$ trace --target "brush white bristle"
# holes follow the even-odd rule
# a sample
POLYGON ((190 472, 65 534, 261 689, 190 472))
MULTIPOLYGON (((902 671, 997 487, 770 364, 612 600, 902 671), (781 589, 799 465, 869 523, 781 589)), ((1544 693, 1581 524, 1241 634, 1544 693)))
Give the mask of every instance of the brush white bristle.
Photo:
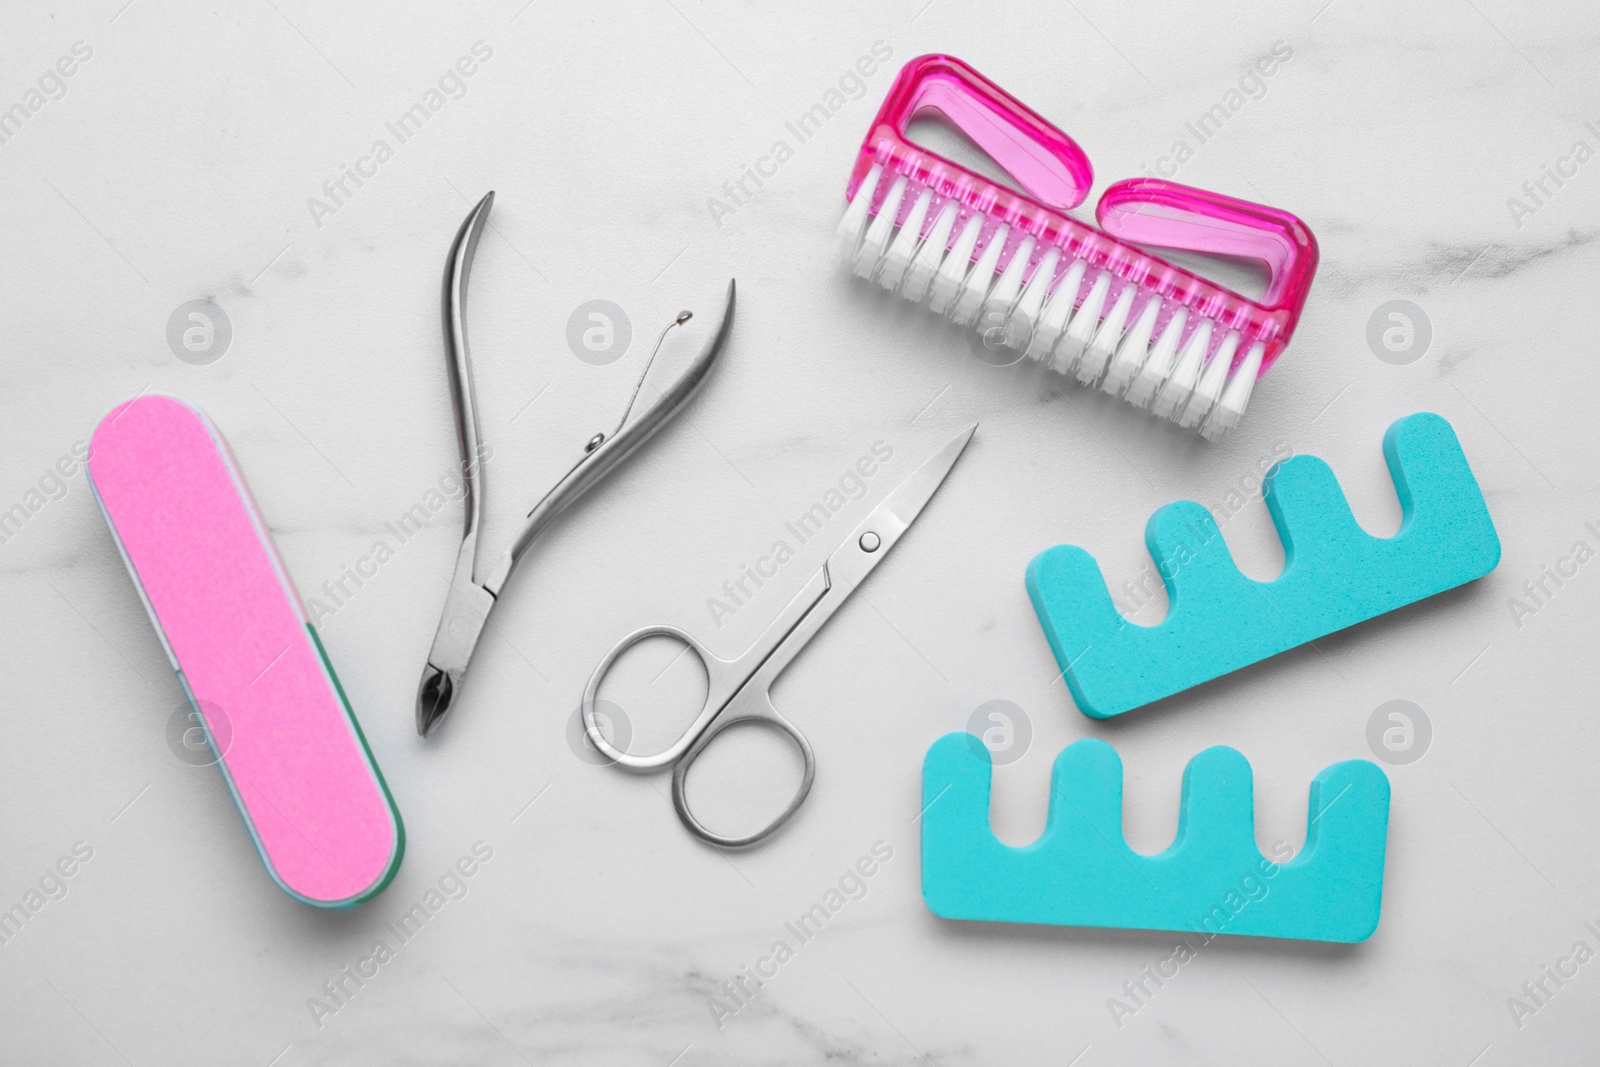
POLYGON ((1035 243, 1033 235, 1024 235, 1013 255, 983 303, 978 319, 980 329, 987 331, 999 326, 1003 343, 1011 347, 1018 347, 1013 333, 1012 312, 1018 301, 1028 263, 1035 243))
POLYGON ((1190 428, 1198 425, 1220 397, 1227 379, 1229 370, 1240 339, 1239 333, 1235 330, 1227 334, 1203 370, 1198 383, 1179 419, 1180 426, 1190 428))
POLYGON ((1079 381, 1086 385, 1092 385, 1097 381, 1115 352, 1124 332, 1133 301, 1136 287, 1131 284, 1124 284, 1119 296, 1077 364, 1076 373, 1079 381))
POLYGON ((874 165, 858 187, 855 197, 850 201, 836 229, 836 256, 840 261, 853 264, 860 241, 868 226, 870 205, 882 173, 882 165, 874 165))
POLYGON ((949 200, 941 209, 929 233, 906 272, 899 291, 906 298, 913 301, 921 301, 926 294, 929 283, 937 272, 943 259, 957 214, 957 204, 949 200))
POLYGON ((1158 333, 1156 327, 1170 307, 1162 295, 1097 267, 1062 245, 1040 244, 1034 234, 1022 233, 1003 268, 999 266, 1013 227, 999 219, 979 247, 989 217, 966 209, 953 196, 938 203, 934 189, 896 173, 875 213, 871 205, 883 181, 883 166, 874 164, 864 178, 836 228, 837 254, 855 273, 966 326, 975 325, 990 340, 1171 421, 1216 440, 1239 424, 1266 353, 1265 343, 1254 340, 1236 368, 1231 364, 1244 339, 1239 330, 1225 329, 1215 320, 1176 303, 1158 333), (903 223, 896 224, 908 196, 912 199, 903 223))
POLYGON ((1156 390, 1170 375, 1187 318, 1187 309, 1180 306, 1175 311, 1150 352, 1146 361, 1124 395, 1124 399, 1137 406, 1145 407, 1153 400, 1156 390))
POLYGON ((921 229, 932 198, 932 190, 924 187, 884 257, 878 273, 878 281, 885 288, 893 292, 899 287, 921 241, 921 229))
POLYGON ((1087 267, 1083 260, 1074 258, 1048 298, 1040 317, 1036 332, 1026 352, 1027 356, 1032 359, 1048 362, 1059 339, 1066 329, 1087 267))
POLYGON ((858 277, 871 279, 879 267, 886 253, 907 183, 903 176, 897 176, 867 230, 855 258, 854 270, 858 277))
POLYGON ((1046 249, 1012 310, 1007 326, 1008 341, 1015 347, 1022 348, 1026 354, 1031 351, 1043 304, 1059 258, 1059 251, 1052 247, 1046 249))
POLYGON ((983 216, 975 214, 967 219, 949 252, 943 261, 932 282, 928 298, 929 305, 937 314, 945 314, 960 291, 961 285, 966 276, 983 221, 983 216))
POLYGON ((1121 395, 1129 383, 1142 367, 1149 353, 1149 347, 1155 324, 1163 307, 1163 301, 1158 295, 1152 294, 1143 307, 1134 325, 1124 337, 1101 382, 1101 389, 1113 395, 1121 395))
POLYGON ((1206 439, 1212 441, 1218 440, 1238 424, 1249 401, 1264 355, 1264 345, 1260 342, 1255 342, 1238 366, 1230 375, 1221 397, 1202 425, 1201 432, 1206 439))
POLYGON ((949 311, 950 318, 958 325, 968 325, 975 322, 982 304, 995 282, 999 259, 1010 230, 1009 224, 1002 222, 991 235, 977 261, 968 272, 959 292, 949 311))
POLYGON ((1064 337, 1058 345, 1053 366, 1061 373, 1066 374, 1072 370, 1094 336, 1100 324, 1100 317, 1110 285, 1110 274, 1102 271, 1097 274, 1088 292, 1074 314, 1064 337))
POLYGON ((1213 326, 1211 319, 1201 317, 1186 342, 1171 373, 1156 395, 1151 407, 1152 412, 1162 418, 1175 419, 1179 411, 1188 401, 1196 385, 1205 356, 1209 348, 1213 326))

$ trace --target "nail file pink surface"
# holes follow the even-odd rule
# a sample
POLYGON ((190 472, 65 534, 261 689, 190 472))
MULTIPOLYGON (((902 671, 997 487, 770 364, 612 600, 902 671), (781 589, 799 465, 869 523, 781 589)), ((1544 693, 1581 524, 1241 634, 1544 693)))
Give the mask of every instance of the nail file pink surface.
POLYGON ((119 406, 104 418, 93 435, 89 472, 94 490, 189 699, 203 716, 217 712, 227 717, 227 731, 207 719, 207 738, 231 737, 219 763, 270 874, 288 894, 316 906, 344 906, 365 900, 387 886, 403 855, 404 831, 385 784, 226 445, 205 416, 174 398, 145 395, 119 406))

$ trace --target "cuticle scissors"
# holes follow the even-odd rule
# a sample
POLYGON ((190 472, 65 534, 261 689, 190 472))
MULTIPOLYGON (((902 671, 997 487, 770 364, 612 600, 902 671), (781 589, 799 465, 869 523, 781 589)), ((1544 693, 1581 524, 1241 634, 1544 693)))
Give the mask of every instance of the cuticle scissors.
POLYGON ((811 743, 771 704, 770 687, 855 588, 889 552, 922 511, 956 463, 977 428, 976 423, 956 436, 893 490, 845 539, 747 651, 731 661, 718 657, 686 631, 671 625, 646 626, 627 635, 601 659, 585 690, 581 710, 587 738, 600 752, 628 771, 646 772, 673 767, 673 804, 681 821, 691 832, 710 844, 728 848, 746 847, 764 840, 787 822, 806 799, 816 774, 811 743), (691 811, 685 794, 688 768, 725 729, 741 723, 763 724, 786 734, 797 746, 804 762, 802 781, 786 807, 766 827, 745 835, 721 835, 704 826, 691 811), (657 636, 671 637, 687 646, 702 661, 708 687, 703 708, 682 736, 665 750, 652 754, 634 754, 618 750, 603 734, 596 716, 596 702, 603 681, 620 656, 642 640, 657 636))

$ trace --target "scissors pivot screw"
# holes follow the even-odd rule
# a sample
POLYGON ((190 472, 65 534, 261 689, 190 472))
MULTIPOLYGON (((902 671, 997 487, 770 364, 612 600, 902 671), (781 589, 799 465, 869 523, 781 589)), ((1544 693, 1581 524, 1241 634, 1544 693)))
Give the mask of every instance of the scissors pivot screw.
POLYGON ((867 531, 860 536, 859 543, 860 548, 868 553, 875 552, 881 545, 881 539, 878 534, 872 531, 867 531))

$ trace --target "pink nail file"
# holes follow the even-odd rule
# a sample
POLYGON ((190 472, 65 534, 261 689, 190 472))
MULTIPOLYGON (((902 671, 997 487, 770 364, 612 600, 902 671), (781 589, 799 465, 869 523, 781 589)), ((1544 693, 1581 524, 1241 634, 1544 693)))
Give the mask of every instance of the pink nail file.
POLYGON ((218 763, 270 875, 288 894, 312 906, 339 907, 360 903, 382 890, 394 876, 404 851, 404 827, 350 707, 229 450, 210 420, 178 399, 145 395, 118 406, 105 417, 94 432, 89 467, 91 485, 186 695, 199 713, 214 752, 223 737, 218 763))

